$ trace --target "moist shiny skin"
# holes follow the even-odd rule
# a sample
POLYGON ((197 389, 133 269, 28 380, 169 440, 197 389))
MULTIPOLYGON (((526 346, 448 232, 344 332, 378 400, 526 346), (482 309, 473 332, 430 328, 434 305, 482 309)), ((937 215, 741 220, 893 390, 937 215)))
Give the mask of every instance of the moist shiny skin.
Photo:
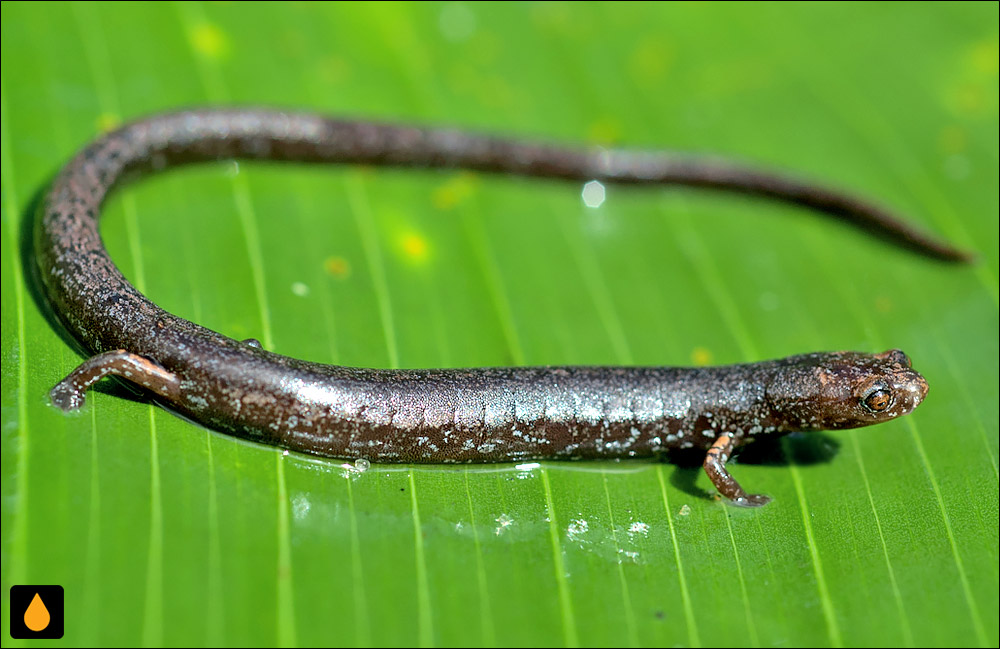
POLYGON ((761 505, 769 499, 746 493, 724 468, 734 448, 763 435, 865 426, 910 413, 926 395, 927 384, 898 349, 878 354, 843 352, 807 354, 768 362, 708 368, 618 367, 545 367, 408 370, 381 370, 331 366, 293 359, 261 349, 257 341, 237 341, 163 311, 128 283, 108 256, 97 230, 101 204, 123 179, 181 164, 230 158, 429 167, 451 167, 575 181, 599 180, 606 183, 687 185, 763 196, 811 207, 931 257, 954 261, 968 259, 964 253, 919 233, 880 208, 841 193, 720 161, 678 157, 671 154, 567 149, 528 142, 483 137, 450 130, 434 130, 327 119, 320 116, 254 109, 204 109, 161 115, 134 122, 93 142, 65 166, 45 198, 35 231, 37 263, 47 297, 68 330, 93 356, 51 390, 52 403, 66 410, 81 407, 86 389, 105 375, 117 375, 151 391, 165 406, 209 427, 238 436, 307 453, 382 462, 493 462, 525 459, 639 457, 674 448, 707 448, 705 470, 721 493, 740 505, 761 505))

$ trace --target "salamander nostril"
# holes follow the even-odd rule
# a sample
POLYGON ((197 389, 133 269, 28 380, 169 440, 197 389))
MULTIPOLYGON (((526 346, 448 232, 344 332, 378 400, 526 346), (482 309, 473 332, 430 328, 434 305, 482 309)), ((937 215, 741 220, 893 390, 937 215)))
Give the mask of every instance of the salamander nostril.
POLYGON ((905 353, 898 349, 892 349, 876 355, 877 358, 884 359, 902 366, 908 368, 912 367, 912 363, 908 356, 905 353))

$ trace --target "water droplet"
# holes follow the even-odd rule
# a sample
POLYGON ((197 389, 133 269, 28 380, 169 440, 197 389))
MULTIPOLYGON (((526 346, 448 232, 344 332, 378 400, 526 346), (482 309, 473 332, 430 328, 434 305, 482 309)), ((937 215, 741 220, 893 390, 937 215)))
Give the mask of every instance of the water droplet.
POLYGON ((292 498, 292 507, 293 517, 298 520, 304 519, 307 515, 311 506, 307 496, 303 494, 299 494, 292 498))
POLYGON ((604 185, 595 179, 586 183, 583 188, 581 195, 585 205, 592 208, 596 208, 603 204, 605 200, 606 194, 604 185))
POLYGON ((629 563, 636 564, 639 562, 639 552, 635 551, 630 551, 623 549, 618 549, 618 563, 621 564, 629 563))
POLYGON ((495 535, 499 536, 509 527, 514 523, 514 519, 506 514, 502 514, 495 519, 498 525, 495 529, 495 535))
POLYGON ((649 535, 648 534, 650 527, 649 525, 640 521, 636 521, 630 524, 628 532, 631 534, 639 534, 643 536, 649 535))
POLYGON ((302 282, 294 282, 291 286, 291 290, 295 295, 300 297, 304 297, 308 295, 310 291, 309 286, 302 282))
POLYGON ((50 623, 50 614, 43 602, 38 593, 36 593, 24 614, 24 622, 28 629, 35 632, 39 632, 45 629, 50 623))
POLYGON ((355 479, 370 468, 371 465, 369 460, 363 458, 359 458, 352 463, 350 462, 343 462, 338 466, 343 470, 342 477, 350 479, 355 479))
POLYGON ((571 522, 567 528, 567 537, 571 540, 576 541, 589 530, 589 523, 584 519, 576 519, 571 521, 571 522))
POLYGON ((519 464, 515 466, 517 473, 515 474, 517 479, 521 480, 530 479, 535 477, 535 469, 538 469, 541 465, 537 462, 527 463, 519 464))

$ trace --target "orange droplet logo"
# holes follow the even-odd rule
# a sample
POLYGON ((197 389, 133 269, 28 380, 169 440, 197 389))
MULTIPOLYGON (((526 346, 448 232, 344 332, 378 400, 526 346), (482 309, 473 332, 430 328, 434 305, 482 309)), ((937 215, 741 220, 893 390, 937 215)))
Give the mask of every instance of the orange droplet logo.
POLYGON ((50 614, 43 602, 38 593, 36 593, 24 614, 24 622, 27 628, 35 632, 39 632, 45 629, 50 623, 50 614))
POLYGON ((64 636, 65 591, 61 585, 28 584, 16 585, 10 586, 9 617, 9 634, 12 639, 58 639, 64 636))

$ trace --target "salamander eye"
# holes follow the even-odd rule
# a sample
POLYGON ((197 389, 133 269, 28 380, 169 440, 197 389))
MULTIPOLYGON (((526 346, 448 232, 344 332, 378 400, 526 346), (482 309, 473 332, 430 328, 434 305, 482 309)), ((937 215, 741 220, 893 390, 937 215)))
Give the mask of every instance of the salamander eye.
POLYGON ((862 402, 866 409, 873 413, 878 413, 887 410, 892 404, 893 399, 890 391, 884 387, 880 386, 876 386, 865 395, 862 402))

